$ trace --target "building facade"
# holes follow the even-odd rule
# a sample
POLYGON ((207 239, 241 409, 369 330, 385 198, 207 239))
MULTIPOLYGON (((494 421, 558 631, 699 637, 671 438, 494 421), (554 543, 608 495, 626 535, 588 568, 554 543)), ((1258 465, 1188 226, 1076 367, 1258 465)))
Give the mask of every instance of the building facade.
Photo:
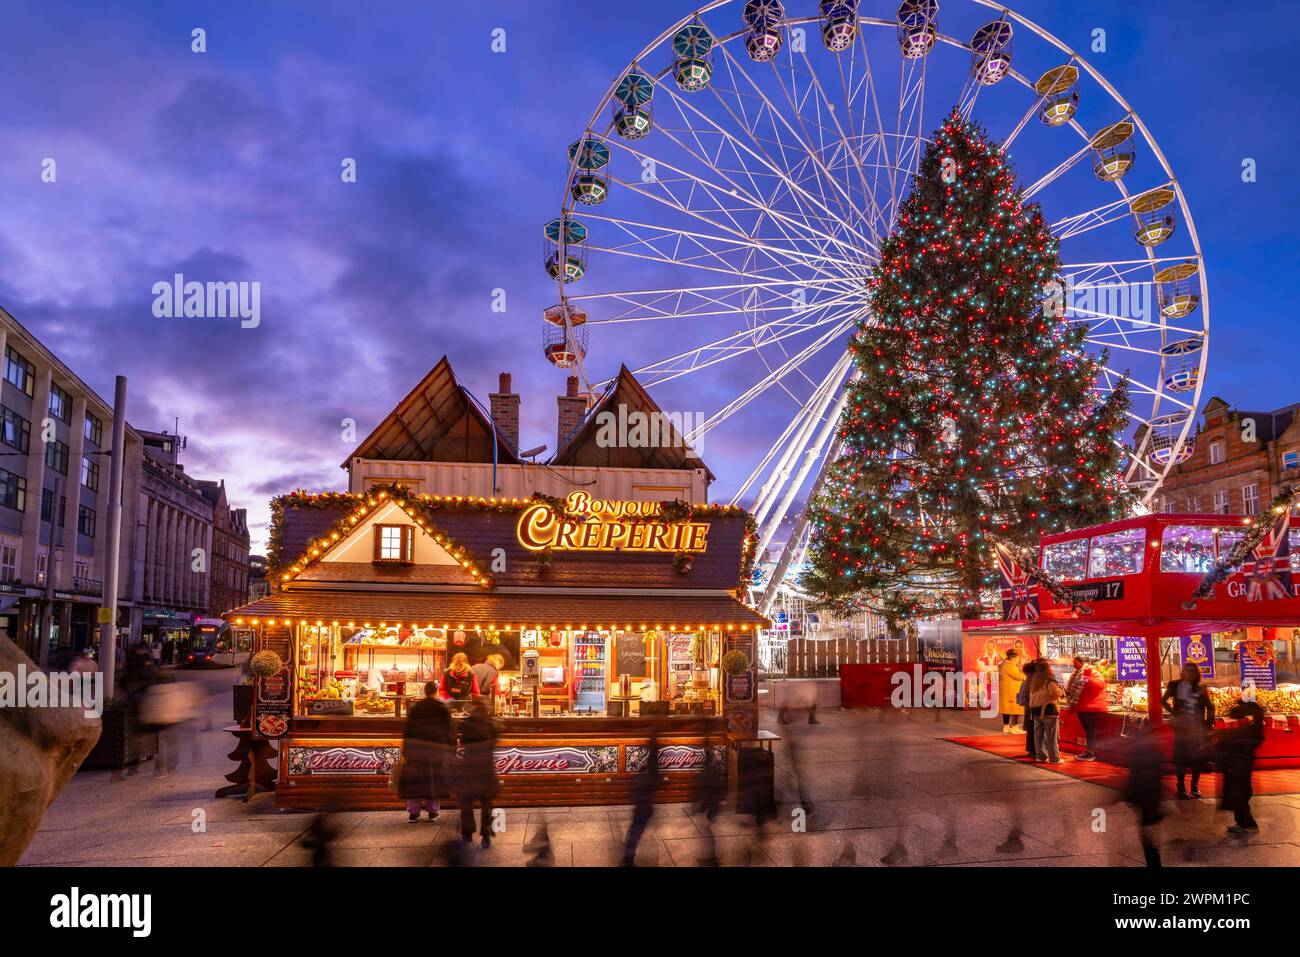
MULTIPOLYGON (((0 608, 0 628, 33 658, 41 657, 41 622, 48 622, 48 660, 58 663, 98 643, 98 612, 105 602, 108 497, 110 484, 113 408, 9 313, 0 308, 0 608), (53 585, 52 613, 46 583, 53 585)), ((235 582, 231 590, 213 591, 214 506, 203 483, 192 480, 177 461, 177 439, 168 433, 139 431, 127 424, 124 443, 117 628, 122 644, 158 636, 165 630, 186 630, 194 617, 212 615, 246 600, 248 535, 244 511, 224 504, 223 583, 235 582), (195 549, 204 549, 203 561, 195 561, 195 549)))
POLYGON ((1212 397, 1205 407, 1190 456, 1171 470, 1157 496, 1157 509, 1162 512, 1255 515, 1266 509, 1283 484, 1295 483, 1300 476, 1300 403, 1265 412, 1238 410, 1219 397, 1212 397))
MULTIPOLYGON (((95 635, 98 608, 103 605, 107 542, 105 519, 108 503, 113 408, 6 311, 0 308, 0 353, 3 357, 3 379, 0 383, 0 617, 6 633, 34 657, 40 654, 40 621, 49 621, 48 646, 53 659, 84 647, 95 635), (47 581, 53 585, 53 614, 47 600, 47 581)), ((142 456, 141 435, 126 427, 123 522, 128 529, 135 522, 134 503, 138 479, 129 466, 142 456)), ((130 628, 135 613, 130 572, 135 558, 132 542, 123 537, 119 578, 120 627, 130 628)))
POLYGON ((250 540, 246 508, 232 509, 227 501, 224 481, 199 481, 200 489, 213 507, 212 549, 210 559, 210 587, 208 617, 216 617, 248 601, 249 587, 250 540))

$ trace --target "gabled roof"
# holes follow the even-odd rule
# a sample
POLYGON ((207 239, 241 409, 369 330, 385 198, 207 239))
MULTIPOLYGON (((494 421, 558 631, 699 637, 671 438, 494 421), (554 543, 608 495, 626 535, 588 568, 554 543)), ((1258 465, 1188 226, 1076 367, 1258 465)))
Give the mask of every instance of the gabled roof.
MULTIPOLYGON (((458 382, 445 354, 430 371, 355 449, 341 467, 346 469, 353 458, 388 460, 493 463, 493 426, 490 418, 467 389, 458 382)), ((496 432, 496 461, 501 464, 518 464, 517 451, 506 437, 496 432)))
POLYGON ((579 426, 552 458, 550 464, 556 466, 615 467, 687 470, 703 468, 711 483, 715 477, 703 462, 685 442, 680 432, 627 367, 621 364, 618 374, 579 426), (667 429, 666 434, 661 432, 658 442, 638 447, 632 447, 622 442, 603 444, 597 441, 603 411, 610 413, 618 420, 620 406, 625 408, 624 416, 636 412, 659 416, 658 422, 667 429))
POLYGON ((1290 427, 1300 409, 1300 403, 1296 403, 1271 411, 1253 411, 1230 407, 1227 402, 1218 396, 1213 396, 1207 404, 1204 411, 1207 414, 1221 407, 1229 411, 1237 421, 1252 419, 1256 422, 1256 438, 1264 442, 1276 441, 1290 427))

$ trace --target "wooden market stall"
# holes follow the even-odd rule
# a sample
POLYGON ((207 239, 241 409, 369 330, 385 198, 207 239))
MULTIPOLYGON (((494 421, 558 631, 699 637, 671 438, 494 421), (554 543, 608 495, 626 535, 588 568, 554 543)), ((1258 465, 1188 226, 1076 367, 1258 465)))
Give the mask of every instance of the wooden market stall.
MULTIPOLYGON (((734 764, 737 749, 758 736, 754 635, 764 619, 737 599, 753 564, 755 545, 750 518, 739 508, 668 503, 595 501, 582 491, 564 499, 473 499, 415 494, 402 486, 383 486, 361 494, 291 495, 274 502, 272 540, 276 591, 226 616, 257 631, 259 652, 272 652, 282 671, 256 679, 255 732, 280 743, 276 804, 285 807, 397 807, 387 784, 400 755, 404 713, 461 653, 474 665, 499 654, 500 673, 490 698, 502 732, 496 754, 500 805, 627 804, 636 773, 645 765, 652 726, 660 744, 661 801, 688 800, 694 775, 710 761, 734 764)), ((469 702, 452 701, 453 714, 469 702)))
MULTIPOLYGON (((1288 510, 1259 519, 1220 515, 1153 514, 1043 537, 1038 567, 1067 588, 1074 602, 1061 601, 1023 569, 1023 581, 1003 583, 1003 619, 963 622, 963 641, 970 656, 1017 641, 1067 670, 1073 653, 1104 661, 1111 707, 1102 727, 1102 737, 1114 743, 1137 723, 1163 721, 1161 701, 1165 683, 1188 661, 1200 667, 1220 719, 1248 688, 1269 715, 1268 732, 1258 757, 1263 766, 1300 767, 1300 686, 1296 660, 1297 629, 1300 625, 1300 595, 1290 570, 1290 551, 1300 543, 1300 532, 1288 510), (1206 575, 1230 554, 1256 520, 1272 527, 1244 563, 1230 570, 1208 596, 1192 599, 1206 575)), ((1067 709, 1063 714, 1061 740, 1067 751, 1083 736, 1077 720, 1067 709)))

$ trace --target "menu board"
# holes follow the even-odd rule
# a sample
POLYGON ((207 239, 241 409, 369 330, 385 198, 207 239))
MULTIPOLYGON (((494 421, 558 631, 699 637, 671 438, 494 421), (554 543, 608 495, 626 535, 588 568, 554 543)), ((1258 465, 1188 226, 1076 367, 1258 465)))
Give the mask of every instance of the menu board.
POLYGON ((1271 643, 1266 641, 1241 641, 1238 646, 1241 677, 1243 688, 1249 684, 1259 690, 1276 690, 1276 668, 1271 643))
POLYGON ((626 674, 633 678, 645 677, 645 642, 642 634, 637 632, 624 632, 615 637, 615 657, 616 669, 614 673, 615 678, 626 674))
POLYGON ((257 651, 267 650, 274 651, 286 665, 276 676, 255 679, 254 728, 257 734, 267 738, 279 738, 288 731, 292 691, 288 664, 291 660, 291 640, 287 630, 278 630, 273 633, 268 625, 257 644, 257 651))

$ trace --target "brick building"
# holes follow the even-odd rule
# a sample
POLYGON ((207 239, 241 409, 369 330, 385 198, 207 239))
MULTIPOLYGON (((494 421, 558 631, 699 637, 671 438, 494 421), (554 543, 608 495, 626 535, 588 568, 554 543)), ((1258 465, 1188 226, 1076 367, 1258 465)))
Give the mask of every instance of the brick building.
POLYGON ((1235 514, 1254 515, 1266 508, 1282 485, 1300 480, 1300 403, 1265 412, 1238 410, 1219 397, 1212 397, 1203 410, 1201 425, 1195 435, 1195 447, 1186 461, 1173 467, 1163 485, 1155 505, 1162 512, 1235 514))

